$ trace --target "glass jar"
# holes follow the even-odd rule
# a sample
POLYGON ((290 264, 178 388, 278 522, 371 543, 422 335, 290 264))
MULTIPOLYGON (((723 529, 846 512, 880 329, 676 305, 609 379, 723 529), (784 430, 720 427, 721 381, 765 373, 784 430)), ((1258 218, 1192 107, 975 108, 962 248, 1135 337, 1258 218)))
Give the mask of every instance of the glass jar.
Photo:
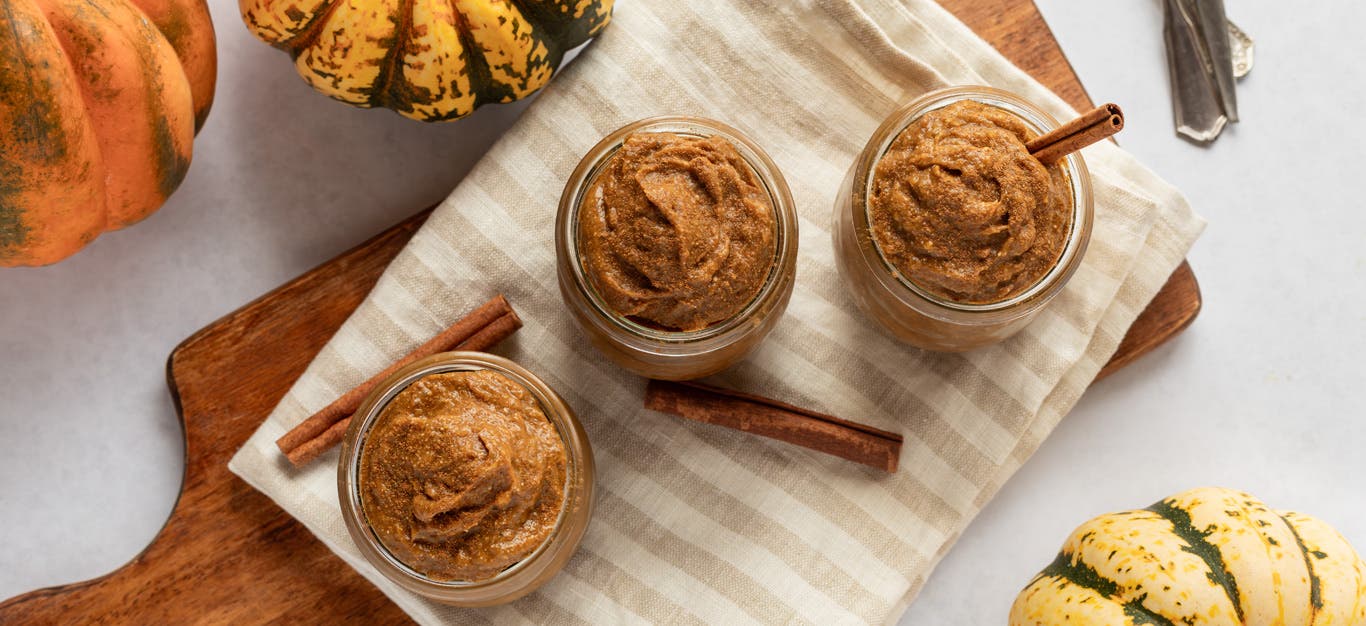
POLYGON ((478 352, 447 352, 422 359, 397 371, 382 381, 369 393, 352 419, 342 444, 338 473, 338 489, 343 518, 350 535, 366 560, 387 578, 407 590, 440 603, 468 607, 488 606, 510 602, 535 590, 556 575, 574 554, 587 528, 594 502, 594 459, 586 433, 571 409, 553 390, 528 370, 505 358, 478 352), (565 498, 553 531, 535 551, 491 578, 470 582, 433 580, 404 564, 385 547, 365 519, 360 486, 360 466, 367 435, 386 405, 402 390, 424 376, 445 372, 490 370, 501 373, 528 390, 563 440, 566 459, 565 498))
POLYGON ((1056 119, 1036 106, 1011 93, 984 86, 963 86, 932 91, 895 111, 878 128, 848 172, 835 201, 832 232, 837 268, 859 309, 895 336, 922 349, 951 352, 964 351, 1002 341, 1022 329, 1059 293, 1080 264, 1092 232, 1093 204, 1090 178, 1082 156, 1074 152, 1061 161, 1072 192, 1073 212, 1068 240, 1057 262, 1038 282, 1020 294, 998 302, 983 304, 968 304, 951 301, 928 292, 901 275, 881 253, 870 229, 869 203, 875 167, 896 137, 925 113, 962 100, 972 100, 1012 112, 1040 135, 1060 126, 1056 119))
POLYGON ((558 280, 563 300, 594 346, 619 366, 649 378, 680 380, 698 378, 719 372, 743 358, 768 334, 782 316, 793 290, 798 239, 797 219, 791 193, 778 168, 760 147, 735 128, 712 120, 693 117, 655 117, 629 124, 606 136, 584 156, 568 180, 560 201, 555 228, 558 280), (775 253, 764 284, 748 305, 730 318, 693 331, 674 331, 648 326, 612 310, 594 288, 583 267, 579 249, 579 213, 592 184, 629 135, 636 133, 672 133, 702 137, 718 136, 731 142, 755 175, 775 210, 775 253))

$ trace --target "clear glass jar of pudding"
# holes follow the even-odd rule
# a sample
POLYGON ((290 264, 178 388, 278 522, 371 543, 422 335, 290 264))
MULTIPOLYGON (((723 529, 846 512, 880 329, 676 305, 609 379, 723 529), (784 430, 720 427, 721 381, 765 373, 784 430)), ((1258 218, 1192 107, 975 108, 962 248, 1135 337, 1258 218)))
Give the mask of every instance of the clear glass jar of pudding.
MULTIPOLYGON (((1036 106, 1009 92, 982 86, 962 86, 932 91, 892 113, 872 136, 846 176, 835 201, 832 232, 837 268, 859 309, 894 336, 914 346, 933 351, 960 352, 1000 342, 1022 329, 1061 291, 1080 264, 1092 233, 1093 205, 1090 177, 1081 154, 1073 152, 1048 170, 1054 182, 1061 177, 1063 187, 1056 190, 1058 198, 1071 200, 1060 252, 1035 281, 1016 284, 1008 296, 988 301, 948 294, 941 287, 918 283, 889 258, 896 256, 882 247, 889 231, 875 232, 877 223, 950 224, 934 216, 902 218, 903 222, 879 222, 872 209, 878 193, 889 193, 890 187, 874 187, 879 166, 903 132, 929 113, 966 100, 1002 110, 1024 124, 1032 138, 1057 128, 1058 121, 1036 106)), ((971 191, 981 203, 1004 202, 1000 181, 976 180, 971 191)), ((928 165, 922 153, 916 162, 925 176, 939 179, 964 173, 939 164, 928 165)), ((927 255, 930 265, 936 262, 934 255, 945 251, 922 238, 905 246, 927 255)), ((930 204, 936 199, 919 197, 923 190, 903 191, 903 202, 930 204)), ((1006 230, 1012 217, 1006 209, 999 215, 1006 230)), ((979 259, 992 257, 992 251, 978 251, 979 259)))
POLYGON ((338 472, 339 501, 349 534, 367 561, 389 580, 418 595, 448 605, 474 607, 504 604, 530 593, 554 577, 574 554, 586 530, 594 503, 594 461, 588 438, 571 408, 548 386, 529 371, 505 358, 478 352, 447 352, 419 360, 384 379, 365 399, 351 421, 342 446, 338 472))
POLYGON ((766 153, 740 131, 713 120, 691 117, 657 117, 634 122, 606 136, 584 156, 566 184, 560 201, 555 231, 558 280, 563 300, 594 346, 617 365, 646 377, 671 380, 697 379, 726 369, 752 351, 779 321, 793 291, 798 236, 795 206, 784 178, 766 153))

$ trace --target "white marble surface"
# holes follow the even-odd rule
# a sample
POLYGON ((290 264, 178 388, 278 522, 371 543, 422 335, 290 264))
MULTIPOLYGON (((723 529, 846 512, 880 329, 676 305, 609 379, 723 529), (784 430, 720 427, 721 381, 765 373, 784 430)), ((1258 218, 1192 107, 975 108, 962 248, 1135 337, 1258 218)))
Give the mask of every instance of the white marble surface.
MULTIPOLYGON (((1315 1, 1312 12, 1281 3, 1229 1, 1230 15, 1259 42, 1257 68, 1238 88, 1243 120, 1209 149, 1192 146, 1172 135, 1158 1, 1105 3, 1041 0, 1041 6, 1093 98, 1123 103, 1129 118, 1121 143, 1182 189, 1212 224, 1190 257, 1205 292, 1206 309, 1184 336, 1097 386, 964 534, 903 621, 914 624, 1002 624, 1015 592, 1046 563, 1075 524, 1102 512, 1140 506, 1181 489, 1209 484, 1243 487, 1275 505, 1317 513, 1366 550, 1366 365, 1366 213, 1358 183, 1366 169, 1366 127, 1352 117, 1366 108, 1366 73, 1359 64, 1359 25, 1366 22, 1366 5, 1348 0, 1315 1)), ((219 93, 184 185, 163 210, 134 228, 108 235, 68 261, 44 269, 0 270, 0 597, 100 575, 130 559, 152 538, 171 509, 182 476, 182 436, 164 382, 164 358, 181 339, 216 318, 443 196, 515 116, 518 106, 487 109, 459 125, 423 126, 382 111, 361 111, 324 101, 297 80, 283 55, 249 38, 231 0, 210 0, 219 35, 219 93)))

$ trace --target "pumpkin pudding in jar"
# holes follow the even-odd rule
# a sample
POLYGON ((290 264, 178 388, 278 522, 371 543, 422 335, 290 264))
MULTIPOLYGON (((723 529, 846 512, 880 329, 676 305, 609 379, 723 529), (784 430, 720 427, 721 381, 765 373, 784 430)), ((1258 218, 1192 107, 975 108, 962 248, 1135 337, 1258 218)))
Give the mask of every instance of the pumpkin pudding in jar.
POLYGON ((777 322, 790 296, 795 273, 796 219, 789 190, 770 158, 737 130, 710 120, 677 117, 651 119, 631 124, 609 135, 585 156, 568 183, 561 201, 556 233, 558 270, 562 296, 596 347, 617 364, 648 377, 674 380, 702 377, 728 367, 754 348, 777 322))
POLYGON ((460 352, 435 355, 398 371, 374 390, 358 411, 344 442, 338 488, 348 529, 365 556, 388 578, 412 591, 441 602, 464 606, 498 604, 525 595, 554 576, 574 552, 586 526, 592 501, 592 454, 581 426, 565 403, 533 375, 508 360, 482 353, 460 352))
POLYGON ((1079 264, 1090 236, 1092 207, 1089 178, 1080 154, 1072 153, 1047 166, 1031 155, 1025 143, 1059 126, 1052 117, 1010 93, 984 87, 960 87, 932 92, 893 113, 874 135, 850 171, 836 201, 833 232, 837 266, 858 306, 894 336, 924 349, 958 352, 998 342, 1021 330, 1056 295, 1079 264))

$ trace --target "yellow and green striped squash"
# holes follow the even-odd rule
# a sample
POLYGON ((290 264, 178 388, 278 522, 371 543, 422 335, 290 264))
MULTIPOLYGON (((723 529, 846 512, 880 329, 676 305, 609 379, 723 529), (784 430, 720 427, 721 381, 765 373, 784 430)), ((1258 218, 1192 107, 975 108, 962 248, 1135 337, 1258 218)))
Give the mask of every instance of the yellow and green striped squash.
POLYGON ((1011 626, 1237 625, 1256 626, 1366 626, 1366 565, 1345 539, 1325 522, 1301 513, 1274 510, 1248 493, 1218 488, 1200 488, 1169 497, 1145 509, 1104 515, 1084 523, 1068 538, 1056 560, 1035 577, 1017 598, 1009 616, 1011 626))
POLYGON ((239 0, 239 9, 249 30, 263 41, 289 52, 301 77, 315 89, 335 99, 361 107, 386 107, 414 120, 435 121, 461 118, 483 104, 512 102, 533 93, 547 83, 567 51, 587 41, 609 22, 614 0, 239 0))

